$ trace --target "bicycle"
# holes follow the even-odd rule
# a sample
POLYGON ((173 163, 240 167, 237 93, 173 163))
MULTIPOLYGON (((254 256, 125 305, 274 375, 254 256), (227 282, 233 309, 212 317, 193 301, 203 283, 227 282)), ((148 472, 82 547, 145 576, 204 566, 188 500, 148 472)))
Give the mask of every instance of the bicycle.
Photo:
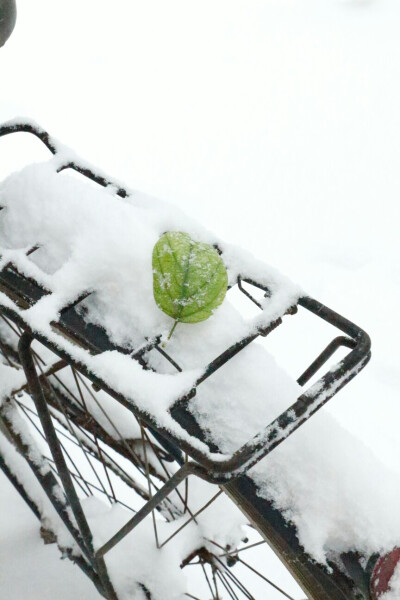
MULTIPOLYGON (((370 357, 370 339, 364 331, 319 302, 297 292, 270 273, 259 282, 248 259, 227 292, 239 294, 260 312, 246 329, 238 327, 230 343, 205 364, 201 372, 180 365, 182 354, 172 352, 159 330, 137 344, 131 339, 116 344, 102 320, 87 316, 97 289, 82 282, 50 318, 34 308, 54 299, 53 275, 40 268, 40 259, 32 263, 44 247, 35 241, 28 247, 3 252, 0 274, 0 345, 5 381, 0 416, 3 437, 0 447, 0 467, 39 520, 45 537, 59 545, 61 552, 80 567, 106 599, 117 600, 136 594, 146 599, 185 596, 191 598, 255 598, 246 581, 253 576, 277 597, 294 598, 267 575, 242 557, 267 542, 311 600, 375 600, 388 586, 398 560, 397 549, 387 556, 372 555, 361 562, 357 552, 330 557, 325 566, 310 557, 299 542, 296 527, 268 497, 262 496, 250 470, 295 432, 366 365, 370 357), (255 340, 266 337, 301 309, 341 331, 296 381, 304 387, 340 347, 349 353, 251 438, 230 452, 218 445, 193 407, 202 389, 249 350, 255 340), (167 408, 161 416, 142 399, 141 385, 151 387, 167 408), (134 544, 141 547, 148 557, 135 569, 128 560, 134 544), (193 588, 187 591, 180 579, 180 571, 190 571, 193 588), (21 457, 40 485, 33 485, 28 474, 21 477, 21 457), (148 561, 164 573, 160 580, 149 576, 148 561), (244 538, 243 525, 248 519, 247 534, 252 540, 244 538), (99 497, 111 506, 108 510, 98 503, 99 497), (240 522, 234 503, 245 516, 240 522)), ((35 136, 53 153, 52 167, 58 179, 63 171, 72 170, 111 192, 106 198, 111 204, 114 197, 129 201, 130 191, 74 156, 35 123, 16 121, 0 126, 0 137, 21 131, 35 136)), ((215 243, 216 248, 223 258, 229 251, 215 243)))

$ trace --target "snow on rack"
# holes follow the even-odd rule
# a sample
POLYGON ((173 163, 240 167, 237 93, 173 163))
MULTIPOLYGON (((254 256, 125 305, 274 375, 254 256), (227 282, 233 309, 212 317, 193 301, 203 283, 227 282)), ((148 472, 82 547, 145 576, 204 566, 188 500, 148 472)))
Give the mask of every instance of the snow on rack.
MULTIPOLYGON (((0 219, 1 267, 12 261, 22 273, 33 277, 50 292, 22 314, 31 327, 57 344, 156 419, 161 424, 184 438, 190 436, 169 415, 168 409, 175 400, 188 391, 210 361, 238 339, 281 316, 302 294, 301 289, 271 268, 243 251, 222 242, 174 207, 136 192, 124 199, 113 195, 114 189, 103 189, 64 173, 56 174, 60 158, 55 158, 47 163, 30 166, 6 179, 0 190, 0 205, 5 207, 0 219), (153 298, 151 259, 153 246, 163 233, 170 230, 188 232, 194 239, 220 246, 231 284, 243 273, 270 288, 273 293, 272 300, 265 300, 260 318, 245 320, 227 298, 209 320, 196 324, 178 326, 168 348, 184 370, 178 374, 160 355, 152 354, 151 365, 157 372, 146 371, 128 356, 115 351, 93 356, 60 336, 50 326, 51 321, 57 320, 60 310, 85 292, 93 292, 84 302, 86 319, 105 328, 112 341, 134 351, 158 334, 164 335, 171 329, 171 319, 158 309, 153 298), (24 252, 36 244, 41 247, 29 257, 24 252)), ((368 553, 391 550, 400 540, 400 516, 397 499, 399 479, 380 465, 370 451, 337 424, 331 416, 321 411, 250 471, 261 496, 271 499, 297 527, 300 540, 308 552, 321 562, 331 553, 355 549, 368 553)), ((253 342, 200 386, 189 406, 209 438, 227 455, 233 452, 296 400, 301 390, 260 344, 253 342)), ((110 521, 101 518, 102 509, 94 505, 87 508, 91 520, 102 522, 104 530, 97 528, 100 544, 123 518, 116 508, 110 521)), ((109 411, 119 423, 123 423, 126 409, 110 401, 109 411)), ((190 438, 203 452, 210 453, 206 444, 190 438)), ((11 302, 1 293, 0 302, 8 306, 11 302)), ((161 555, 160 569, 167 570, 161 555)), ((139 535, 146 537, 146 524, 139 535)), ((124 435, 130 436, 124 424, 124 435)))
MULTIPOLYGON (((221 243, 213 235, 171 206, 136 193, 125 199, 111 195, 110 191, 57 171, 61 158, 57 156, 48 162, 29 166, 6 179, 0 190, 0 205, 5 208, 0 221, 1 252, 0 269, 12 262, 22 274, 32 277, 52 293, 43 297, 32 307, 23 311, 23 317, 33 330, 43 334, 89 368, 94 374, 101 375, 113 389, 130 398, 138 407, 152 415, 157 422, 186 439, 189 435, 169 416, 168 407, 190 390, 209 362, 237 340, 276 319, 298 300, 301 290, 277 272, 239 249, 221 243), (159 334, 166 336, 170 329, 172 320, 157 307, 153 297, 152 250, 160 235, 169 230, 185 231, 197 240, 218 245, 222 248, 230 282, 236 282, 238 275, 244 272, 270 288, 274 295, 259 317, 246 322, 227 300, 210 319, 199 324, 178 326, 168 347, 181 365, 182 372, 178 373, 164 360, 154 358, 151 365, 157 372, 146 371, 128 356, 113 350, 94 356, 64 339, 52 330, 50 323, 58 319, 60 310, 85 292, 92 293, 81 305, 86 311, 86 319, 105 328, 114 343, 135 351, 159 334), (34 246, 40 246, 32 255, 26 257, 26 251, 34 246)), ((207 444, 189 439, 205 453, 209 453, 207 444)), ((2 294, 0 302, 10 302, 2 294)), ((284 399, 288 404, 289 398, 284 393, 284 399)))

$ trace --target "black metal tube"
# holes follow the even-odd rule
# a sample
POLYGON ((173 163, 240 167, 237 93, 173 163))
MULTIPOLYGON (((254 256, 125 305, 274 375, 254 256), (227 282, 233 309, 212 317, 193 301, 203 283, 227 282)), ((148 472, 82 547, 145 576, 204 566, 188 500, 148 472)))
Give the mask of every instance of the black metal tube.
POLYGON ((92 536, 73 484, 61 447, 50 416, 33 360, 30 349, 34 337, 29 333, 24 332, 21 337, 18 346, 21 365, 24 370, 30 392, 43 428, 44 433, 68 499, 71 505, 72 510, 86 547, 89 554, 93 552, 92 541, 92 536))
MULTIPOLYGON (((48 149, 54 155, 58 153, 56 141, 44 130, 38 126, 31 123, 22 122, 20 123, 6 123, 0 127, 0 137, 13 133, 23 132, 32 134, 38 138, 48 149)), ((89 168, 87 166, 81 165, 76 161, 70 161, 59 168, 58 172, 71 168, 72 169, 87 177, 96 183, 104 187, 112 185, 116 186, 116 194, 123 198, 129 196, 128 191, 115 182, 95 173, 89 168)))
POLYGON ((109 540, 96 552, 96 557, 102 557, 114 547, 127 535, 148 515, 187 477, 193 472, 192 468, 190 463, 187 463, 180 468, 134 516, 109 540))
POLYGON ((301 386, 305 385, 316 373, 336 351, 339 347, 343 346, 352 349, 356 346, 356 342, 352 339, 344 336, 338 336, 328 344, 328 345, 314 361, 303 373, 297 380, 297 383, 301 386))
POLYGON ((39 127, 34 125, 31 123, 16 123, 12 122, 10 123, 6 123, 0 127, 0 137, 10 134, 14 133, 23 132, 29 133, 37 137, 49 150, 52 154, 56 154, 56 143, 47 132, 39 127))

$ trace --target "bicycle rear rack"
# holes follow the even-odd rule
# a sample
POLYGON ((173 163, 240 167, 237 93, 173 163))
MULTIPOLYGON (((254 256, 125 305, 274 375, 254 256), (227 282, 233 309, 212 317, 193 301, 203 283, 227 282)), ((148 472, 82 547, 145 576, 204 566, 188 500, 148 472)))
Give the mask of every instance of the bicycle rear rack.
MULTIPOLYGON (((85 289, 74 303, 64 307, 57 322, 51 323, 54 333, 53 337, 33 329, 24 317, 24 309, 31 307, 41 298, 52 292, 39 284, 34 278, 20 272, 15 264, 9 263, 0 271, 0 290, 8 299, 0 299, 0 312, 23 331, 19 346, 19 359, 24 371, 69 503, 72 508, 79 531, 74 533, 95 572, 111 598, 116 598, 108 580, 102 557, 179 485, 190 473, 222 487, 248 516, 268 542, 284 560, 295 577, 313 600, 369 599, 364 582, 370 575, 371 567, 357 578, 364 583, 355 582, 354 565, 359 563, 348 555, 339 567, 332 563, 332 572, 310 560, 300 546, 293 526, 286 522, 280 512, 267 501, 258 497, 253 481, 246 475, 247 471, 287 438, 327 402, 365 366, 370 358, 370 341, 368 335, 356 325, 310 297, 301 297, 295 306, 287 306, 282 315, 267 326, 243 337, 210 362, 189 393, 177 399, 169 413, 182 429, 182 435, 159 425, 153 417, 136 405, 134 397, 126 397, 90 368, 90 363, 78 360, 72 356, 63 340, 71 341, 94 355, 111 349, 130 356, 147 369, 146 354, 153 351, 160 352, 179 372, 182 368, 161 345, 161 336, 156 336, 139 352, 133 355, 131 348, 116 346, 102 328, 87 322, 79 311, 79 304, 89 295, 85 289), (94 554, 89 532, 67 469, 62 460, 62 452, 58 446, 31 353, 31 343, 35 338, 56 355, 91 381, 96 388, 103 390, 133 413, 148 426, 161 445, 181 464, 181 468, 164 486, 129 522, 94 554), (202 382, 211 376, 234 356, 258 337, 267 335, 281 324, 284 314, 295 314, 300 306, 336 328, 342 333, 332 341, 297 380, 302 387, 318 372, 339 347, 349 348, 349 353, 300 396, 297 401, 251 440, 230 456, 221 460, 217 448, 210 446, 203 452, 191 437, 207 445, 204 433, 189 410, 189 402, 202 382), (184 462, 183 452, 192 457, 190 462, 184 462), (347 569, 347 576, 342 568, 345 562, 347 569)), ((84 161, 68 160, 60 163, 58 170, 72 169, 102 186, 113 186, 117 195, 123 198, 129 196, 129 191, 106 176, 98 174, 84 161)), ((35 135, 55 156, 61 147, 47 132, 31 122, 14 122, 0 126, 0 137, 17 132, 25 132, 35 135)), ((251 286, 261 289, 264 295, 273 296, 268 288, 243 274, 236 283, 240 291, 261 308, 260 304, 249 291, 251 286)), ((34 246, 27 254, 36 251, 34 246)))

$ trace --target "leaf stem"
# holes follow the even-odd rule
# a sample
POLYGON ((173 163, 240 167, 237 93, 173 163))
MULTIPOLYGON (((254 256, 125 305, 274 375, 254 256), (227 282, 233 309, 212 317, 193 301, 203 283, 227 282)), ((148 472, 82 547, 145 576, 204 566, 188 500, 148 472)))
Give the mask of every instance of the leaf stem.
POLYGON ((171 340, 170 339, 179 321, 177 319, 174 323, 174 324, 167 338, 167 340, 171 340))

